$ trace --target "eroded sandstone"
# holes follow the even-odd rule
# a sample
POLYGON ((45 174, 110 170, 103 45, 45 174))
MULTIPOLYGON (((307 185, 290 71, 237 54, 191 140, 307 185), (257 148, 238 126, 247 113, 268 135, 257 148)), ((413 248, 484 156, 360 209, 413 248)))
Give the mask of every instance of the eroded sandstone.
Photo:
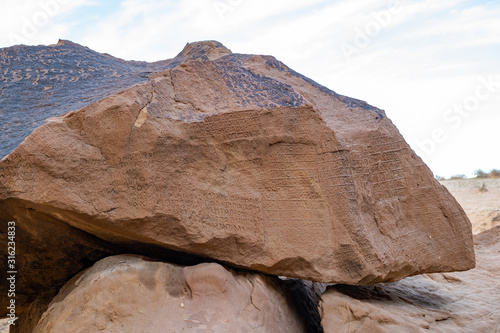
POLYGON ((402 332, 455 332, 459 333, 498 332, 500 325, 500 282, 498 278, 500 274, 500 226, 474 236, 477 256, 477 267, 467 272, 437 273, 411 277, 397 282, 364 287, 340 285, 332 286, 322 295, 320 309, 325 333, 332 332, 340 333, 351 332, 397 333, 402 332))
POLYGON ((230 271, 218 264, 206 263, 188 267, 153 261, 149 258, 127 255, 120 255, 106 258, 98 262, 92 267, 71 279, 60 291, 42 315, 34 318, 29 328, 25 322, 16 328, 16 332, 50 333, 63 332, 156 332, 161 333, 176 332, 305 332, 305 327, 293 304, 286 296, 287 292, 277 279, 257 274, 230 271))
MULTIPOLYGON (((233 265, 272 274, 325 282, 365 284, 396 280, 419 273, 467 270, 474 266, 471 226, 464 212, 447 190, 434 179, 432 173, 406 143, 384 112, 361 101, 339 95, 290 69, 273 57, 234 54, 214 42, 193 43, 163 70, 150 75, 149 79, 85 107, 47 120, 0 162, 0 202, 2 223, 14 219, 35 244, 51 242, 51 249, 35 246, 41 268, 48 270, 61 265, 48 260, 52 249, 61 246, 77 248, 81 231, 106 243, 139 253, 152 246, 215 259, 233 265), (62 241, 34 235, 45 230, 48 221, 57 221, 77 230, 62 241), (29 218, 30 211, 36 213, 37 219, 29 218)), ((38 283, 53 286, 51 279, 65 280, 78 271, 72 267, 38 283)), ((70 260, 97 260, 84 252, 71 251, 70 260)), ((37 268, 26 274, 26 279, 36 281, 37 268)), ((26 300, 36 294, 35 290, 28 290, 26 300)), ((36 254, 26 248, 26 259, 36 254)), ((68 257, 63 255, 60 262, 67 266, 68 257)))

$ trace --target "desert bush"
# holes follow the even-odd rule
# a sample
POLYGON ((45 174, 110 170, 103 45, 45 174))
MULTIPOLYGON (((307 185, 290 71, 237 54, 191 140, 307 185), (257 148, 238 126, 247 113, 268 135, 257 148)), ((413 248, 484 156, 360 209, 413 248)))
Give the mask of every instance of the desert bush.
POLYGON ((451 179, 464 179, 467 177, 463 174, 458 174, 451 176, 450 180, 451 179))
POLYGON ((488 174, 483 171, 484 170, 479 169, 474 172, 474 173, 477 179, 478 178, 487 178, 488 176, 488 174))

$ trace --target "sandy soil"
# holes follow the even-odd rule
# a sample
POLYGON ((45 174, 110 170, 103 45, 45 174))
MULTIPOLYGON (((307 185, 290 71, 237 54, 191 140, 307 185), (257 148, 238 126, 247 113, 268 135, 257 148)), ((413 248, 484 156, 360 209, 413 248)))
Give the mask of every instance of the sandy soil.
POLYGON ((8 318, 3 318, 5 319, 0 319, 0 333, 8 333, 9 331, 8 318))
POLYGON ((500 179, 460 179, 456 180, 444 180, 440 182, 451 192, 463 208, 471 221, 473 228, 473 233, 476 234, 500 224, 500 179))

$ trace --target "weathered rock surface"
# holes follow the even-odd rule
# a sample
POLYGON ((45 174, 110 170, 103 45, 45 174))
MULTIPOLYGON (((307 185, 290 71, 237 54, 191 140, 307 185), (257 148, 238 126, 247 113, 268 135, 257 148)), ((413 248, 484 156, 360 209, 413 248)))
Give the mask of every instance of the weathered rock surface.
POLYGON ((442 274, 437 273, 412 277, 397 282, 364 287, 340 285, 330 287, 322 297, 320 310, 324 332, 371 332, 375 333, 424 332, 455 332, 459 333, 500 332, 500 226, 475 236, 475 246, 477 258, 477 267, 467 272, 446 273, 442 274))
POLYGON ((0 158, 8 154, 48 118, 73 110, 79 109, 112 94, 123 90, 137 83, 148 80, 148 74, 177 66, 183 61, 198 59, 206 60, 229 51, 218 42, 213 42, 188 44, 184 50, 175 58, 153 63, 134 61, 125 61, 106 54, 101 54, 69 41, 61 40, 56 45, 46 46, 29 46, 21 45, 0 49, 0 158))
POLYGON ((186 267, 161 262, 151 261, 147 258, 127 255, 121 255, 106 258, 98 262, 94 266, 71 279, 60 291, 40 318, 34 319, 34 326, 16 326, 16 332, 51 333, 70 332, 166 332, 305 332, 305 328, 291 301, 286 298, 286 290, 277 279, 257 274, 229 271, 219 264, 209 263, 186 267))
MULTIPOLYGON (((237 266, 268 273, 325 282, 368 284, 399 279, 424 272, 466 270, 474 266, 471 226, 461 207, 409 147, 384 112, 361 101, 339 95, 290 69, 272 57, 234 54, 215 41, 189 44, 175 59, 165 63, 168 69, 150 75, 149 79, 83 108, 49 119, 0 162, 0 217, 3 223, 14 219, 21 230, 17 243, 33 246, 25 248, 19 264, 31 270, 25 272, 26 285, 38 287, 21 289, 27 300, 44 286, 52 286, 78 272, 75 267, 68 268, 68 261, 95 261, 88 250, 78 255, 78 245, 91 236, 139 254, 153 246, 216 259, 237 266), (38 237, 56 224, 67 224, 65 239, 38 237), (75 248, 66 256, 58 252, 59 262, 49 260, 62 243, 66 249, 75 248), (39 279, 37 268, 55 272, 46 279, 39 279)), ((68 111, 74 107, 71 95, 57 97, 58 111, 68 102, 68 111)), ((75 52, 73 67, 78 68, 79 55, 75 52)), ((102 257, 107 247, 103 244, 97 256, 102 257)), ((93 80, 93 89, 106 84, 93 80)), ((4 94, 8 94, 12 86, 6 86, 4 94)), ((14 114, 20 111, 14 108, 7 111, 14 114)), ((121 64, 122 60, 106 57, 121 64)))

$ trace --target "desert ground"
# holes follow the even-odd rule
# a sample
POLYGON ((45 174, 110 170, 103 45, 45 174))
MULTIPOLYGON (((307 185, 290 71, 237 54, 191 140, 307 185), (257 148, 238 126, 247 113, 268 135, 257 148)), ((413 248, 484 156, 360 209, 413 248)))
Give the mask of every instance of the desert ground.
POLYGON ((9 331, 8 319, 1 319, 0 322, 0 333, 8 333, 9 331))
POLYGON ((473 233, 476 234, 500 224, 500 178, 483 179, 478 178, 474 179, 464 179, 442 180, 441 183, 447 188, 460 204, 471 221, 473 233))

